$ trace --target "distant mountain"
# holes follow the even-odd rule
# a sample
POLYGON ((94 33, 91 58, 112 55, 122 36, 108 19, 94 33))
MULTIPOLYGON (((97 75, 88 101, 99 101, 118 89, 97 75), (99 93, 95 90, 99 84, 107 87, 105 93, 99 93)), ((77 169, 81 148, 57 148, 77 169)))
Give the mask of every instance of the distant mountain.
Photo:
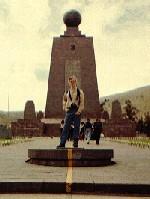
POLYGON ((106 107, 110 113, 111 110, 111 106, 112 102, 113 101, 117 99, 120 101, 122 107, 122 111, 125 105, 125 101, 129 99, 132 103, 139 111, 139 115, 142 115, 147 112, 150 112, 150 85, 148 86, 142 87, 132 90, 125 92, 112 95, 103 97, 100 98, 100 102, 102 102, 106 99, 110 99, 109 100, 106 105, 106 107))
POLYGON ((15 111, 9 112, 9 116, 8 117, 8 112, 4 111, 0 111, 0 124, 6 124, 10 122, 11 121, 16 121, 17 119, 21 119, 25 116, 24 115, 23 111, 15 111))
MULTIPOLYGON (((23 116, 24 112, 22 111, 12 111, 10 112, 9 113, 9 117, 13 119, 19 119, 23 118, 23 116)), ((8 112, 4 111, 0 111, 0 116, 8 117, 8 112)))
MULTIPOLYGON (((150 85, 148 86, 142 87, 132 90, 125 92, 112 95, 103 97, 100 98, 100 102, 102 102, 106 99, 110 100, 106 103, 106 108, 110 114, 111 110, 111 109, 112 101, 113 101, 117 99, 120 101, 122 107, 122 111, 124 110, 123 108, 125 105, 125 101, 129 99, 132 103, 139 111, 139 115, 143 115, 146 112, 150 112, 150 85)), ((13 111, 9 113, 9 121, 15 121, 18 119, 23 119, 24 115, 24 112, 22 111, 13 111)), ((4 124, 8 122, 8 113, 5 111, 0 111, 0 124, 3 123, 5 123, 4 124)))

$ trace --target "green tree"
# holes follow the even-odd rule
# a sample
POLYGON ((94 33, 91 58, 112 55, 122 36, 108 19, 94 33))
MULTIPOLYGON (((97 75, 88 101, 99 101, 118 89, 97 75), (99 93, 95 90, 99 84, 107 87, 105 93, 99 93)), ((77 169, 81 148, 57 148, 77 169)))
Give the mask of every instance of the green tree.
POLYGON ((136 116, 139 110, 134 106, 132 104, 131 100, 126 100, 125 103, 125 108, 126 114, 129 119, 133 121, 135 121, 136 116))

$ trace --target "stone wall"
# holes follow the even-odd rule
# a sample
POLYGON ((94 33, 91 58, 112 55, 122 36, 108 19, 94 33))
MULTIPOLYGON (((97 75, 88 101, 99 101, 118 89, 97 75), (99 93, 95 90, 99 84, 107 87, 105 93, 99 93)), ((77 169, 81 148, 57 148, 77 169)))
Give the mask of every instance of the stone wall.
POLYGON ((30 136, 28 137, 35 136, 42 136, 43 134, 43 123, 38 120, 32 120, 18 119, 17 122, 12 122, 11 125, 12 135, 15 136, 30 136))
POLYGON ((127 119, 123 119, 125 120, 108 120, 105 124, 104 122, 103 129, 103 130, 105 137, 135 137, 136 135, 136 127, 135 122, 133 122, 127 119))

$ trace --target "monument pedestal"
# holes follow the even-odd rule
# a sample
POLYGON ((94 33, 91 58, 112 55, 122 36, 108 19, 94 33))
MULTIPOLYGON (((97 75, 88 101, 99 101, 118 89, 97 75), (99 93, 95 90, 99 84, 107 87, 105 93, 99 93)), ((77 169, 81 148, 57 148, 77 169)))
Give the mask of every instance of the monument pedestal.
POLYGON ((35 164, 49 166, 63 167, 67 166, 78 167, 89 167, 104 166, 113 164, 115 163, 111 160, 114 156, 114 151, 111 149, 94 149, 74 148, 65 148, 63 149, 29 149, 28 151, 28 155, 29 159, 25 162, 28 162, 32 164, 35 164))
POLYGON ((105 136, 106 137, 135 137, 136 135, 136 129, 135 122, 131 121, 128 119, 122 119, 118 120, 109 120, 104 124, 103 129, 105 136))
POLYGON ((111 119, 107 120, 104 124, 103 126, 103 130, 105 137, 135 137, 136 135, 136 127, 135 122, 132 121, 127 118, 125 119, 123 119, 122 115, 122 111, 120 102, 118 100, 114 100, 112 103, 112 106, 111 119))

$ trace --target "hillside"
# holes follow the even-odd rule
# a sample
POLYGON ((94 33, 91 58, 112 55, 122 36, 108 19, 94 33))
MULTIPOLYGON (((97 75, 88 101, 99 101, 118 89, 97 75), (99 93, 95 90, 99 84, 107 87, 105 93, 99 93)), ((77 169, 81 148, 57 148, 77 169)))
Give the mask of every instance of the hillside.
MULTIPOLYGON (((106 99, 110 99, 109 100, 106 105, 106 108, 110 114, 111 110, 111 107, 112 101, 116 100, 117 98, 120 102, 122 107, 122 111, 124 110, 123 108, 125 105, 125 101, 129 99, 130 99, 132 103, 139 111, 139 116, 144 114, 146 112, 150 112, 150 85, 148 86, 142 87, 132 90, 122 93, 120 93, 108 96, 102 97, 100 98, 100 102, 102 102, 106 99)), ((24 118, 23 117, 23 111, 14 111, 9 113, 9 121, 15 121, 18 119, 24 118)), ((4 124, 8 122, 8 113, 4 111, 0 111, 0 124, 4 124)))
POLYGON ((13 111, 9 113, 9 117, 8 118, 8 113, 5 111, 0 111, 0 124, 6 124, 10 122, 8 121, 16 121, 18 119, 22 119, 23 117, 23 111, 13 111))
POLYGON ((115 94, 113 95, 107 96, 100 98, 100 101, 103 102, 105 98, 106 99, 109 99, 109 102, 107 102, 106 107, 110 113, 111 110, 111 107, 112 101, 116 100, 117 98, 120 102, 122 107, 122 111, 125 104, 125 101, 129 99, 132 103, 139 111, 139 116, 142 115, 147 112, 150 112, 150 85, 148 86, 142 87, 132 90, 122 93, 115 94))

